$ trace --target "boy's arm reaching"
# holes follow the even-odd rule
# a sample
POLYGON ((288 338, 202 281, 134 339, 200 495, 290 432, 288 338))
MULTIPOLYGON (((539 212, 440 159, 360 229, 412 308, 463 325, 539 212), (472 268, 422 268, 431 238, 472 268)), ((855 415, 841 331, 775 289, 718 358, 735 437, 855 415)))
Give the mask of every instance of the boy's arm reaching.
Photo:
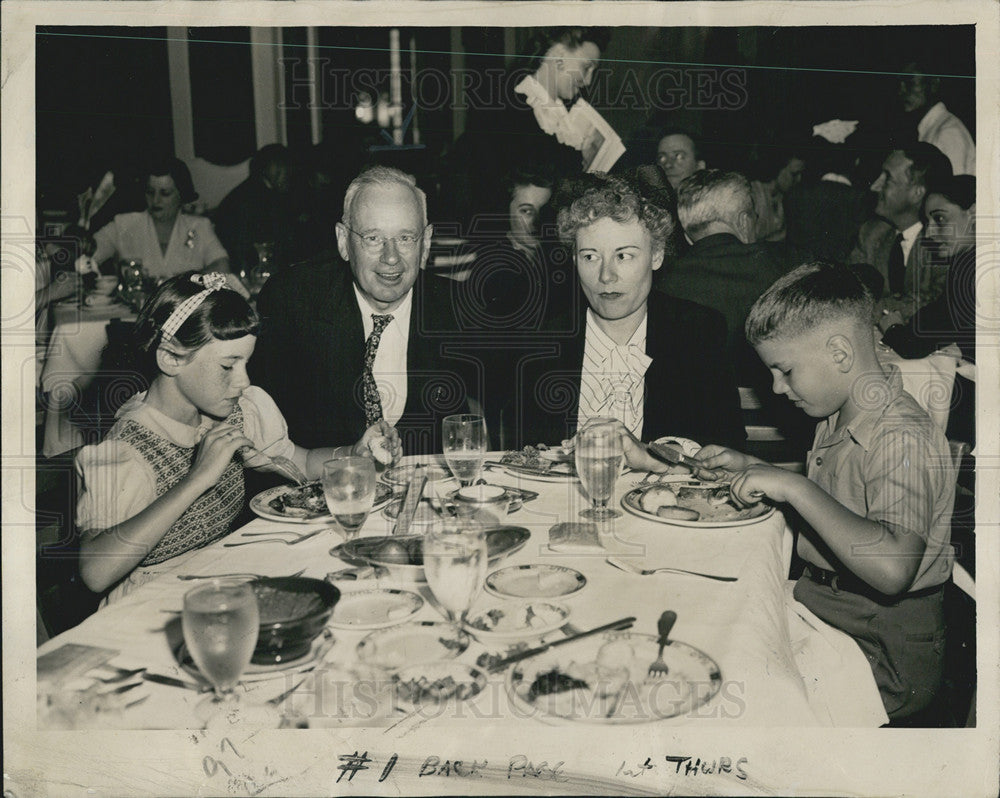
POLYGON ((753 503, 753 491, 761 491, 773 500, 790 504, 817 533, 835 556, 857 576, 885 595, 896 595, 906 591, 913 582, 926 546, 924 539, 914 532, 888 523, 871 520, 853 512, 808 478, 774 466, 756 464, 743 471, 731 484, 731 494, 742 503, 753 503))

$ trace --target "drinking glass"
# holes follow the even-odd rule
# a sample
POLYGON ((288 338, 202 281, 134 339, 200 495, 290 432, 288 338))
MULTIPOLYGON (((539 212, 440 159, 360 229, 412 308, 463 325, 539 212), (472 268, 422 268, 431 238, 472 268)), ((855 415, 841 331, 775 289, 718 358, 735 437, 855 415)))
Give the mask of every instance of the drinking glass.
POLYGON ((464 414, 446 416, 442 422, 443 444, 443 451, 447 464, 462 487, 469 486, 477 479, 485 459, 488 446, 485 420, 482 415, 464 414))
POLYGON ((593 419, 575 435, 575 460, 577 471, 584 489, 593 506, 580 512, 581 516, 594 521, 602 521, 620 517, 622 513, 608 506, 624 460, 624 450, 616 422, 612 419, 593 419))
POLYGON ((341 527, 347 540, 354 538, 365 522, 374 502, 376 482, 375 464, 373 458, 358 456, 345 456, 326 461, 323 467, 322 485, 328 508, 341 527))
POLYGON ((187 649, 202 675, 213 684, 214 695, 201 702, 196 709, 199 718, 206 721, 218 712, 228 710, 238 699, 235 689, 243 672, 249 664, 257 642, 259 627, 259 611, 256 596, 251 584, 246 581, 216 579, 189 590, 184 596, 182 620, 183 635, 187 649))
POLYGON ((423 540, 423 560, 426 579, 437 601, 446 612, 459 634, 463 634, 463 627, 467 614, 483 587, 486 575, 488 560, 487 542, 484 527, 470 519, 451 519, 434 524, 423 540))

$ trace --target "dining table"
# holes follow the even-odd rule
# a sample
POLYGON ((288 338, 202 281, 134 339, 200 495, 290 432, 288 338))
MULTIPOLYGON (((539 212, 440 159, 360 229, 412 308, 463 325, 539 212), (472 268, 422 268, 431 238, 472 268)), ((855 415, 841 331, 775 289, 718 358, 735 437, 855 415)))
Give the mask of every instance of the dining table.
POLYGON ((136 317, 135 310, 120 301, 113 301, 93 306, 76 299, 53 304, 51 311, 52 330, 45 353, 40 378, 40 390, 48 397, 45 408, 44 431, 42 454, 49 459, 76 449, 85 442, 83 434, 71 421, 71 413, 74 401, 91 383, 100 370, 102 353, 108 342, 107 327, 111 320, 133 321, 136 317))
MULTIPOLYGON (((320 773, 329 781, 350 775, 365 793, 389 789, 377 777, 395 769, 409 791, 437 794, 447 792, 665 792, 684 789, 699 751, 718 790, 738 792, 767 781, 733 750, 711 750, 676 743, 712 730, 821 729, 840 724, 876 727, 885 719, 866 663, 851 639, 830 627, 809 629, 823 649, 802 632, 802 616, 792 612, 788 574, 793 537, 779 508, 725 527, 681 525, 654 519, 621 506, 621 497, 655 477, 626 469, 617 480, 615 497, 622 515, 598 525, 598 546, 567 547, 555 544, 549 534, 557 524, 576 521, 589 503, 577 479, 527 477, 501 466, 487 466, 482 475, 491 484, 538 493, 508 515, 504 523, 527 531, 525 545, 488 565, 488 573, 517 567, 556 568, 579 574, 576 585, 564 595, 544 599, 565 609, 567 622, 539 639, 546 643, 627 617, 636 619, 628 635, 657 638, 658 620, 667 609, 677 615, 669 637, 694 649, 717 666, 719 683, 709 699, 676 717, 633 717, 628 723, 577 721, 531 711, 512 694, 513 675, 532 660, 491 673, 483 658, 519 650, 511 641, 497 642, 469 626, 470 644, 455 660, 482 672, 485 685, 473 698, 422 708, 371 697, 392 680, 392 667, 361 661, 361 650, 387 631, 328 627, 305 662, 245 674, 238 691, 242 705, 275 707, 266 724, 290 727, 238 739, 278 739, 267 735, 292 735, 279 742, 284 773, 309 771, 313 790, 320 773), (609 556, 646 569, 667 567, 726 577, 728 582, 670 570, 642 575, 609 564, 609 556), (301 728, 320 733, 321 755, 312 736, 299 747, 301 728), (841 694, 815 689, 818 683, 840 684, 841 694), (334 701, 322 688, 346 691, 334 701), (854 703, 854 715, 844 715, 841 705, 854 703), (357 691, 363 681, 373 692, 357 691)), ((233 574, 276 576, 297 574, 332 581, 344 600, 356 592, 384 589, 410 591, 422 599, 419 609, 396 626, 446 623, 427 584, 390 570, 357 568, 337 556, 345 537, 331 517, 301 524, 259 517, 222 539, 180 557, 150 581, 39 647, 37 656, 95 649, 105 652, 103 664, 72 676, 78 689, 136 670, 196 685, 199 677, 177 654, 184 594, 206 576, 233 574)), ((197 690, 141 680, 120 709, 96 720, 101 730, 201 730, 194 707, 204 698, 197 690)), ((391 535, 396 520, 385 509, 370 512, 360 537, 391 535)), ((191 792, 194 775, 177 772, 156 785, 165 792, 191 792)), ((471 612, 512 600, 483 590, 471 612)), ((236 740, 236 729, 206 732, 236 740)), ((39 718, 46 698, 39 676, 39 718)), ((403 462, 429 464, 433 459, 408 457, 403 462)), ((455 482, 434 482, 438 493, 455 482)), ((572 652, 573 643, 550 650, 572 652)))

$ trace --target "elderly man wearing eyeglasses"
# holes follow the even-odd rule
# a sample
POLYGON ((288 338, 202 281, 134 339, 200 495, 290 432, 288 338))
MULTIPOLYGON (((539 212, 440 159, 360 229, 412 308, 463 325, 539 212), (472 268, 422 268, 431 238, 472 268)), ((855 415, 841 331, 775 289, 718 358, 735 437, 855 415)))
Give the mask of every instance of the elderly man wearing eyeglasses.
POLYGON ((361 173, 346 189, 343 218, 336 226, 338 252, 345 263, 321 259, 299 264, 271 278, 257 300, 263 322, 258 344, 250 366, 256 383, 265 386, 280 407, 293 434, 307 446, 333 444, 350 431, 363 430, 382 418, 398 428, 406 455, 440 451, 440 418, 469 409, 468 397, 477 393, 467 364, 444 353, 457 328, 446 281, 424 273, 433 228, 427 223, 426 198, 412 176, 389 167, 373 167, 361 173))

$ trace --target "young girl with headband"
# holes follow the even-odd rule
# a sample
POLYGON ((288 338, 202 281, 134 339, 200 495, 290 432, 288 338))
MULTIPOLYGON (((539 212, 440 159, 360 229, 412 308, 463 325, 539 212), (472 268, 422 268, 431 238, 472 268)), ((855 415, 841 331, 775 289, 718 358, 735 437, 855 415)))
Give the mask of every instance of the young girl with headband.
MULTIPOLYGON (((265 450, 268 457, 288 457, 310 478, 318 478, 333 449, 306 450, 290 442, 284 418, 268 394, 248 381, 246 366, 254 348, 260 321, 256 312, 241 295, 228 288, 223 274, 187 274, 167 280, 148 301, 137 320, 134 343, 140 367, 151 379, 148 391, 134 395, 118 412, 116 422, 102 443, 81 449, 76 463, 82 486, 76 521, 81 532, 80 573, 86 585, 98 593, 115 586, 107 601, 115 601, 177 559, 227 534, 245 499, 243 465, 268 469, 268 459, 243 447, 265 450), (253 455, 243 459, 240 449, 253 455)), ((358 452, 372 450, 394 461, 400 454, 399 434, 383 420, 369 428, 355 447, 358 452)))

